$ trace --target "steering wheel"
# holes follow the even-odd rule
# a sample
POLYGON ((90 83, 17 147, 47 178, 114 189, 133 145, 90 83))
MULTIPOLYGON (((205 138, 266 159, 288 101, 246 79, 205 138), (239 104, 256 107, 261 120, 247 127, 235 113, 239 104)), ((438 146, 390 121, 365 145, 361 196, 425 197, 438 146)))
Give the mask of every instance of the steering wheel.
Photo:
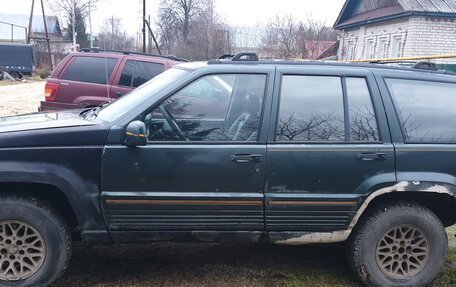
POLYGON ((184 139, 185 141, 189 141, 189 140, 185 135, 177 123, 176 119, 173 116, 163 105, 160 105, 159 108, 163 115, 170 125, 180 138, 184 139))

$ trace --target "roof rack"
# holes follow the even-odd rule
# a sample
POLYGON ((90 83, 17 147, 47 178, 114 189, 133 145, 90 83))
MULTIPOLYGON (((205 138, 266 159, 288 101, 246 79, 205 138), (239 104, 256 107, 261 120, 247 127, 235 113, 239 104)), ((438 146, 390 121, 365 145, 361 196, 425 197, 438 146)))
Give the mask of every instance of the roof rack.
POLYGON ((180 58, 172 55, 160 55, 144 53, 128 51, 112 50, 107 49, 91 48, 84 48, 79 51, 81 52, 92 52, 96 53, 101 52, 117 53, 121 53, 127 55, 136 55, 147 56, 163 58, 172 60, 177 61, 188 62, 190 61, 184 58, 180 58))
POLYGON ((252 52, 241 52, 243 53, 238 53, 234 55, 229 54, 223 55, 217 59, 209 61, 208 64, 218 64, 230 62, 258 62, 259 58, 257 54, 252 52))
POLYGON ((225 64, 255 64, 288 65, 316 65, 314 64, 329 66, 351 66, 360 65, 371 69, 373 65, 384 66, 386 64, 410 64, 406 66, 388 67, 382 67, 389 69, 414 70, 419 70, 423 72, 428 72, 451 75, 456 75, 456 73, 451 71, 439 69, 438 65, 434 62, 422 61, 402 60, 394 59, 383 61, 372 61, 368 62, 367 60, 360 61, 336 62, 317 61, 287 60, 259 60, 257 53, 243 52, 235 55, 227 54, 222 56, 217 59, 211 60, 207 62, 208 65, 225 64))
POLYGON ((430 71, 439 72, 446 74, 453 75, 455 75, 456 73, 449 71, 441 69, 440 70, 438 66, 435 62, 427 61, 418 61, 420 62, 412 61, 392 61, 378 62, 374 61, 369 64, 410 64, 409 68, 414 69, 430 71))

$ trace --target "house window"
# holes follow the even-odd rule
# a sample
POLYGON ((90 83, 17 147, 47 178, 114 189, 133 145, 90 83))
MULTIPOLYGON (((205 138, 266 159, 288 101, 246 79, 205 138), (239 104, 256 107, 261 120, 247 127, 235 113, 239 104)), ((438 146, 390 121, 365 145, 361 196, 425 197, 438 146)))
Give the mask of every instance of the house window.
POLYGON ((382 59, 387 58, 388 54, 388 39, 386 38, 382 38, 379 40, 378 47, 378 58, 382 59))
POLYGON ((394 36, 393 39, 392 56, 395 57, 402 57, 403 55, 403 49, 404 41, 402 36, 394 36))
POLYGON ((354 60, 356 55, 356 43, 354 41, 350 41, 352 42, 349 42, 348 47, 347 60, 354 60))
POLYGON ((365 50, 365 59, 373 59, 374 57, 374 39, 369 39, 368 41, 367 39, 365 50))

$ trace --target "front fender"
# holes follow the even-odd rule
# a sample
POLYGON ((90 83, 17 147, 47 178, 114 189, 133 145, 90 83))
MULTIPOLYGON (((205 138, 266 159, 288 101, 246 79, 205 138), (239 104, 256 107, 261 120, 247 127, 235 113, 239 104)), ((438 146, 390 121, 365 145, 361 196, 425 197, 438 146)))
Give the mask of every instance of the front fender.
POLYGON ((100 209, 99 198, 99 187, 93 182, 86 180, 72 170, 60 165, 45 163, 17 162, 0 162, 0 183, 24 183, 45 184, 53 186, 62 191, 70 204, 82 230, 106 230, 100 209))

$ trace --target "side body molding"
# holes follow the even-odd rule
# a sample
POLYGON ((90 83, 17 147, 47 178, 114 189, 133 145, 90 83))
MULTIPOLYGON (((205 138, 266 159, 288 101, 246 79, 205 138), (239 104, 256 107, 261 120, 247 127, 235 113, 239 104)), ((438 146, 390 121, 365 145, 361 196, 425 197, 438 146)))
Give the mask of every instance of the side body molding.
POLYGON ((441 194, 446 194, 455 198, 455 205, 456 203, 456 182, 454 177, 448 175, 436 174, 406 173, 408 174, 402 174, 401 179, 407 178, 410 180, 403 180, 394 185, 382 188, 370 193, 358 209, 358 210, 352 219, 348 229, 339 231, 315 233, 311 232, 304 233, 300 232, 282 234, 274 232, 269 234, 271 241, 276 244, 289 245, 300 245, 322 243, 332 243, 343 242, 347 240, 361 217, 369 206, 371 202, 382 195, 398 192, 404 193, 409 192, 417 192, 441 194), (411 178, 430 179, 439 179, 444 181, 430 181, 414 180, 411 178))

